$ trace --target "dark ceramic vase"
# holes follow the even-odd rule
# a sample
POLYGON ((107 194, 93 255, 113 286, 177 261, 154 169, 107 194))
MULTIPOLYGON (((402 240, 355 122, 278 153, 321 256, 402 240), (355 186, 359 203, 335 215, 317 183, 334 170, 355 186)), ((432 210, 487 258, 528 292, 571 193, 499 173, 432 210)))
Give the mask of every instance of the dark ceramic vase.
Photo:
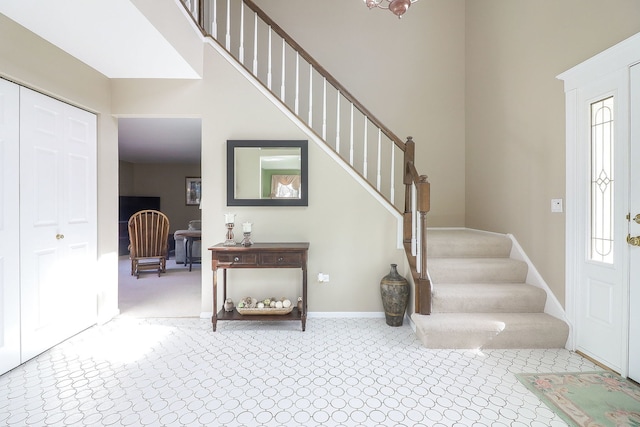
POLYGON ((408 304, 409 296, 409 285, 406 279, 397 272, 397 264, 391 264, 391 269, 388 275, 382 278, 380 284, 381 294, 385 315, 387 325, 392 326, 402 326, 405 312, 408 304))

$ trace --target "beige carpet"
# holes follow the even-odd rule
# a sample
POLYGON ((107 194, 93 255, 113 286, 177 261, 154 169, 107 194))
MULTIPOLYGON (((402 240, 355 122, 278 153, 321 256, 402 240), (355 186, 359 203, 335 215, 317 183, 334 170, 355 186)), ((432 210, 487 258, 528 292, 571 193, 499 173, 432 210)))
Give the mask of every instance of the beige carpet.
POLYGON ((182 264, 176 264, 174 259, 167 260, 167 272, 158 277, 156 272, 142 272, 139 279, 130 275, 130 262, 127 256, 121 256, 119 260, 119 301, 120 317, 142 318, 163 317, 199 317, 201 312, 201 264, 194 264, 191 272, 182 264))
POLYGON ((544 312, 547 295, 543 289, 526 283, 529 268, 527 263, 511 257, 512 241, 508 236, 467 229, 436 229, 428 229, 428 269, 432 284, 432 314, 426 316, 413 313, 412 318, 416 326, 417 335, 426 347, 435 349, 520 348, 564 348, 570 329, 565 322, 544 312))

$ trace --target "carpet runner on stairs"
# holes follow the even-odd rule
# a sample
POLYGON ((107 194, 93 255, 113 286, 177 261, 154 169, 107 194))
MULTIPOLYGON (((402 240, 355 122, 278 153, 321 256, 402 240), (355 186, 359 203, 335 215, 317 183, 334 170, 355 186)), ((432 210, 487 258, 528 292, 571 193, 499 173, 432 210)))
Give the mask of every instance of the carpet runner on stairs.
POLYGON ((416 314, 412 315, 418 337, 427 348, 475 349, 480 348, 564 348, 570 327, 563 321, 543 312, 547 296, 545 290, 526 283, 528 267, 525 262, 510 258, 512 242, 508 236, 467 229, 429 229, 427 239, 428 266, 433 288, 432 314, 427 316, 416 314))

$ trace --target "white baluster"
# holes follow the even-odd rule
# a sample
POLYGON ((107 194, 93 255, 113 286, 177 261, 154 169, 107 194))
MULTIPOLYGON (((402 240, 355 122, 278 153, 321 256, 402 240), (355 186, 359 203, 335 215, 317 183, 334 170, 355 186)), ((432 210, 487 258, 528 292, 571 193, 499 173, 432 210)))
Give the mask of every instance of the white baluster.
POLYGON ((239 62, 244 65, 244 2, 240 2, 240 36, 239 57, 239 62))
POLYGON ((229 52, 230 48, 230 0, 227 0, 226 19, 226 30, 225 43, 225 47, 229 52))
POLYGON ((363 143, 364 147, 363 154, 364 161, 363 162, 363 176, 367 181, 368 159, 368 120, 366 116, 364 116, 364 128, 363 143))
POLYGON ((308 125, 311 129, 313 126, 313 111, 312 107, 313 93, 313 86, 312 82, 313 72, 313 67, 310 63, 309 72, 309 104, 308 121, 308 125))
POLYGON ((391 183, 390 200, 393 205, 395 202, 395 149, 395 145, 392 140, 391 143, 391 166, 390 185, 391 183))
MULTIPOLYGON (((416 238, 418 227, 418 190, 414 181, 411 184, 411 255, 417 256, 418 252, 418 239, 416 238)), ((416 259, 416 263, 421 262, 416 259)))
POLYGON ((285 43, 286 43, 284 39, 282 41, 282 56, 281 85, 281 93, 280 97, 283 102, 285 102, 285 70, 286 66, 285 55, 285 47, 286 47, 285 43))
POLYGON ((213 0, 213 13, 212 20, 211 31, 213 38, 217 40, 217 32, 218 27, 217 22, 217 0, 213 0))
POLYGON ((326 141, 327 121, 327 82, 326 78, 323 78, 323 112, 322 133, 322 137, 324 141, 326 141))
POLYGON ((337 96, 337 111, 336 115, 337 119, 336 126, 336 152, 338 152, 339 154, 340 148, 340 97, 341 95, 339 90, 338 89, 337 96))
POLYGON ((267 82, 267 86, 270 91, 272 87, 272 30, 270 25, 268 28, 268 61, 267 82))
POLYGON ((298 115, 299 111, 299 54, 296 50, 296 60, 295 75, 296 73, 295 80, 295 93, 294 110, 296 115, 298 115))
POLYGON ((352 102, 350 105, 350 137, 349 158, 349 164, 353 167, 354 147, 354 106, 352 102))
POLYGON ((257 13, 254 13, 254 46, 253 67, 253 73, 257 78, 258 70, 257 72, 258 64, 257 60, 258 48, 258 18, 257 13))
POLYGON ((378 129, 377 153, 377 181, 376 188, 379 192, 381 188, 381 130, 379 127, 378 129))

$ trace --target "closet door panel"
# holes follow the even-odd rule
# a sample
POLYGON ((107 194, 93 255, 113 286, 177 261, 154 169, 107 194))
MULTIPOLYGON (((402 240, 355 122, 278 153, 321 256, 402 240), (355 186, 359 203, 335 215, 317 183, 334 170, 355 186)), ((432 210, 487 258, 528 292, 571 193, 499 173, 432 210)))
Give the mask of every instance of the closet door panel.
POLYGON ((96 261, 96 167, 95 162, 96 122, 95 115, 21 87, 21 236, 23 243, 21 253, 22 293, 22 336, 23 362, 95 323, 96 317, 96 291, 91 278, 96 261))
POLYGON ((0 375, 20 364, 20 314, 19 239, 19 170, 18 166, 19 152, 19 86, 0 78, 0 375))
POLYGON ((64 201, 62 218, 65 232, 66 262, 74 273, 70 278, 68 286, 76 301, 72 301, 76 318, 75 327, 81 330, 96 323, 97 313, 97 291, 95 286, 96 280, 91 279, 96 275, 97 251, 97 182, 96 149, 97 122, 95 115, 65 104, 64 116, 65 124, 64 168, 62 175, 64 201))

